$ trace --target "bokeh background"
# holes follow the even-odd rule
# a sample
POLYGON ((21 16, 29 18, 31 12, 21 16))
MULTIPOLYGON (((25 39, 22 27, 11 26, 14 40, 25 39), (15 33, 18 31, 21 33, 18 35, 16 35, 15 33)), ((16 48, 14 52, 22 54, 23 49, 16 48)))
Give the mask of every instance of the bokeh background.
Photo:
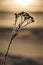
MULTIPOLYGON (((0 0, 0 65, 3 65, 4 61, 4 56, 8 47, 9 41, 10 41, 10 37, 12 33, 12 30, 15 19, 14 16, 15 18, 14 13, 16 12, 17 13, 22 11, 30 13, 30 15, 32 15, 34 17, 35 21, 34 23, 30 23, 28 26, 21 30, 21 32, 19 32, 18 36, 14 39, 11 45, 8 55, 7 61, 7 65, 43 65, 43 0, 0 0)), ((20 19, 18 22, 19 24, 20 19)))

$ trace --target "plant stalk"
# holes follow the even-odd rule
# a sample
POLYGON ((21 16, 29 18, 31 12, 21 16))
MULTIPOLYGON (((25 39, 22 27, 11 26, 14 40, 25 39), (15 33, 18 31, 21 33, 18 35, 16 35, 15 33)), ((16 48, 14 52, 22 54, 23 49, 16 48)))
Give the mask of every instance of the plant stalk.
POLYGON ((18 35, 17 34, 16 32, 11 38, 10 42, 8 46, 7 51, 5 55, 4 65, 6 65, 7 58, 10 47, 13 39, 14 38, 18 35))

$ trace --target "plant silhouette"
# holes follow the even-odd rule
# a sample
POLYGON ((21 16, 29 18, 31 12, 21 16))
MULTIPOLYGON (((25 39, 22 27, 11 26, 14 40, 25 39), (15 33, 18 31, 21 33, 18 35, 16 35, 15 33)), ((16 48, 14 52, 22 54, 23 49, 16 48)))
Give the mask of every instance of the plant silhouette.
POLYGON ((30 23, 34 22, 34 19, 29 13, 25 12, 19 12, 21 13, 16 14, 18 13, 15 13, 15 21, 13 31, 14 32, 11 37, 10 42, 8 46, 7 51, 5 55, 5 58, 4 65, 6 65, 6 62, 8 54, 9 49, 11 45, 12 41, 18 34, 18 33, 21 29, 22 28, 26 26, 30 23), (19 23, 18 24, 16 27, 17 21, 20 16, 21 18, 21 22, 19 23), (26 21, 26 25, 25 23, 26 21), (23 24, 24 24, 24 25, 23 26, 23 24))

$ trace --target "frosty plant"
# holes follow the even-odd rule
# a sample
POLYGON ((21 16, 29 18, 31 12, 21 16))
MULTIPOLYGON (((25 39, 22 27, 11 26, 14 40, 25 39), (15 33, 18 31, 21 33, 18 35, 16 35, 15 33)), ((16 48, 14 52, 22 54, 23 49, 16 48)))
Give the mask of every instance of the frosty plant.
POLYGON ((12 33, 13 31, 11 38, 10 37, 10 42, 8 46, 7 51, 5 55, 5 58, 4 65, 8 64, 6 63, 8 54, 9 49, 11 45, 12 41, 18 34, 18 33, 21 29, 22 28, 35 21, 34 20, 34 19, 29 13, 25 12, 20 12, 22 13, 17 13, 13 14, 15 15, 15 21, 13 29, 12 33), (19 18, 21 17, 21 21, 19 23, 18 18, 19 18), (17 23, 18 20, 18 25, 17 23))

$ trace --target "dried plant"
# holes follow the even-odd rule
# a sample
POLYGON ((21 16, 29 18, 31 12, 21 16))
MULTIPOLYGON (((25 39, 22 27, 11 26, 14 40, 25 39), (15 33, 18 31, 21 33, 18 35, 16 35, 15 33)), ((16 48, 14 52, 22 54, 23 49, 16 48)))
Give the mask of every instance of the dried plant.
POLYGON ((6 51, 5 58, 4 65, 6 65, 6 62, 8 54, 9 49, 13 39, 18 35, 18 33, 21 29, 22 28, 26 26, 30 23, 34 22, 34 18, 31 16, 29 16, 31 15, 26 12, 20 12, 22 13, 17 13, 19 14, 15 13, 15 21, 13 29, 13 33, 14 32, 11 37, 10 42, 8 46, 7 53, 6 51), (16 27, 17 21, 20 16, 21 18, 21 22, 19 23, 18 24, 16 27), (26 25, 25 23, 26 21, 26 25), (24 25, 23 26, 23 24, 24 24, 24 25))

